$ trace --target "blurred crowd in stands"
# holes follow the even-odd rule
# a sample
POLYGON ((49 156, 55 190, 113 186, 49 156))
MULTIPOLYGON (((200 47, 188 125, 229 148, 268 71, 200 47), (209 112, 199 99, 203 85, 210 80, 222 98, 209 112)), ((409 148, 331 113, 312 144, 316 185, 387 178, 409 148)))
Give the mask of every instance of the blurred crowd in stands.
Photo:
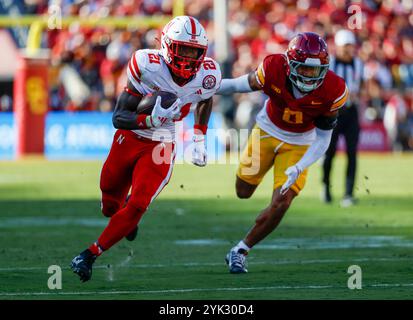
MULTIPOLYGON (((229 64, 232 72, 225 76, 239 76, 255 69, 267 54, 283 52, 292 36, 299 31, 311 31, 319 33, 326 39, 332 54, 334 54, 334 33, 346 26, 353 12, 348 13, 349 6, 358 5, 362 13, 362 24, 360 29, 356 29, 358 56, 365 62, 363 90, 360 99, 360 119, 362 123, 378 121, 383 121, 392 139, 398 143, 398 148, 413 149, 413 0, 369 0, 357 1, 335 0, 326 1, 314 0, 228 0, 228 28, 231 39, 229 64)), ((112 111, 116 97, 125 84, 125 67, 132 53, 139 48, 159 48, 160 29, 87 28, 74 24, 64 30, 48 30, 44 36, 44 46, 51 48, 52 61, 50 106, 52 110, 91 110, 112 111)), ((61 6, 63 15, 77 15, 85 17, 126 16, 149 16, 159 14, 172 14, 172 0, 25 0, 29 14, 46 14, 50 4, 61 6)), ((265 97, 259 93, 236 95, 234 104, 243 108, 225 108, 222 103, 217 105, 226 116, 229 126, 246 127, 253 114, 260 108, 265 97)), ((197 17, 205 27, 210 41, 209 55, 214 58, 213 0, 187 0, 185 4, 185 13, 197 17)))

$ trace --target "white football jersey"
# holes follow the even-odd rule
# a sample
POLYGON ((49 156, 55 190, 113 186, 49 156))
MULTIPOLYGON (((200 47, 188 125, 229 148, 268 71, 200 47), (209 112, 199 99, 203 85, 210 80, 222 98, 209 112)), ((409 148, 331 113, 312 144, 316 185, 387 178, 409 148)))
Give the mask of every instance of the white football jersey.
POLYGON ((133 85, 137 91, 144 95, 160 90, 170 92, 175 94, 182 100, 183 104, 181 111, 182 117, 178 120, 169 120, 163 124, 160 128, 154 128, 138 130, 133 130, 136 134, 152 140, 170 142, 175 140, 175 122, 181 120, 196 108, 197 103, 213 96, 220 86, 221 80, 221 73, 219 65, 213 59, 206 57, 201 67, 192 80, 183 86, 176 84, 173 80, 167 65, 160 54, 160 50, 142 49, 135 52, 129 62, 127 70, 128 79, 133 85))

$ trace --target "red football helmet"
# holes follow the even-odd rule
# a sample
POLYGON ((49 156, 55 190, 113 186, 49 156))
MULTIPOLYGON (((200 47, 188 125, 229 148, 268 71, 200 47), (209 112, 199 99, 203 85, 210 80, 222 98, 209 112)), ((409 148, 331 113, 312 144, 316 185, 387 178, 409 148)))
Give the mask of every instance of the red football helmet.
POLYGON ((309 92, 316 89, 321 85, 325 77, 329 67, 329 56, 326 42, 316 33, 308 32, 297 34, 290 42, 286 53, 288 65, 287 75, 294 85, 302 92, 309 92))

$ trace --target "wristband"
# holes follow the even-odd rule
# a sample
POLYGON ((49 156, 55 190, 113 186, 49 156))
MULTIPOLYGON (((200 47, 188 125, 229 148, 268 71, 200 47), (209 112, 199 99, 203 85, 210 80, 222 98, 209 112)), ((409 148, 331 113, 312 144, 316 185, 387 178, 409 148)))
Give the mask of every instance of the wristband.
POLYGON ((150 116, 143 114, 139 114, 137 117, 136 121, 140 129, 145 129, 153 127, 152 121, 151 120, 151 116, 150 116))
POLYGON ((199 134, 200 132, 204 135, 206 135, 208 127, 207 125, 197 124, 195 124, 193 128, 194 128, 194 134, 199 134))

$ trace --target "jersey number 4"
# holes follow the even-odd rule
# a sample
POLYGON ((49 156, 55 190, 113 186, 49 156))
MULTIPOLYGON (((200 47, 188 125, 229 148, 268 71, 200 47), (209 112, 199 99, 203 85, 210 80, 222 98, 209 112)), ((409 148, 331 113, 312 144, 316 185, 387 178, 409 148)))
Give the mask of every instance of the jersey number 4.
POLYGON ((286 122, 292 124, 302 124, 303 122, 303 113, 299 111, 294 111, 288 108, 285 108, 284 111, 282 119, 286 122))

